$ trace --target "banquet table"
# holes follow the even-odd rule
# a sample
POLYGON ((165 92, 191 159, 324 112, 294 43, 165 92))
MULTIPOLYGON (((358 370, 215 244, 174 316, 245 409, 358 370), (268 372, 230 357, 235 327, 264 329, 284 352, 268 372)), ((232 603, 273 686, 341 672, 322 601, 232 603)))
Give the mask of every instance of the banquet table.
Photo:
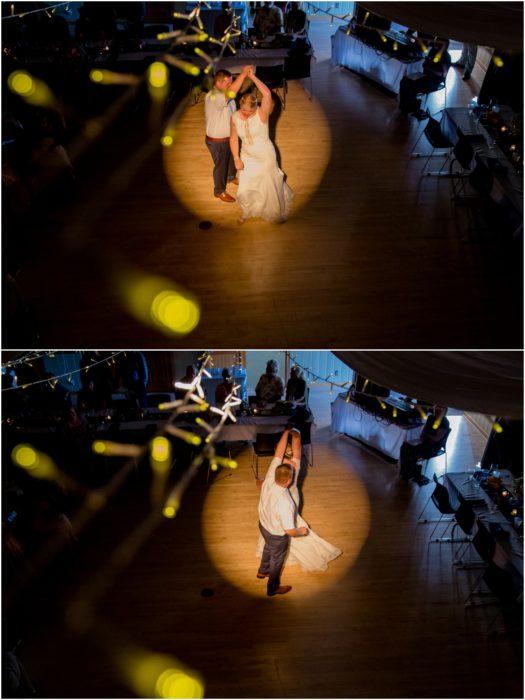
POLYGON ((411 61, 402 61, 367 45, 354 36, 346 34, 344 28, 339 28, 332 37, 332 56, 331 60, 334 65, 340 65, 367 77, 378 83, 392 92, 399 94, 400 84, 403 77, 421 72, 424 58, 411 61))
MULTIPOLYGON (((450 472, 444 475, 443 482, 449 493, 452 506, 457 509, 461 503, 470 505, 475 516, 475 523, 472 535, 475 535, 477 528, 483 527, 490 532, 490 524, 493 523, 498 525, 499 534, 493 535, 496 543, 493 561, 500 567, 523 578, 523 544, 514 528, 501 511, 499 511, 487 493, 480 487, 478 482, 473 478, 473 472, 450 472)), ((510 472, 501 472, 502 484, 509 490, 513 490, 514 480, 510 472)))
POLYGON ((370 413, 352 401, 346 403, 346 392, 338 396, 332 404, 332 432, 341 433, 357 439, 375 448, 395 460, 399 460, 400 450, 403 442, 418 439, 421 433, 423 425, 412 427, 406 427, 370 413))
MULTIPOLYGON (((228 424, 224 426, 218 436, 218 441, 231 442, 255 442, 257 433, 281 433, 290 419, 290 415, 276 415, 274 416, 240 416, 235 423, 228 424)), ((312 427, 311 436, 315 427, 313 422, 312 427)))
POLYGON ((492 136, 483 126, 475 116, 469 112, 468 108, 447 108, 443 110, 440 126, 442 132, 452 144, 456 145, 460 138, 472 136, 483 137, 483 141, 476 140, 471 142, 474 153, 482 157, 486 163, 487 158, 496 158, 506 168, 506 172, 492 170, 494 177, 494 186, 490 196, 497 200, 504 194, 516 211, 523 215, 523 184, 522 177, 516 173, 513 165, 504 153, 496 144, 492 136))
POLYGON ((257 67, 265 67, 284 66, 285 60, 289 54, 289 48, 268 48, 264 49, 254 48, 244 48, 237 51, 235 55, 222 57, 218 64, 218 68, 225 69, 235 72, 247 64, 253 65, 257 67))

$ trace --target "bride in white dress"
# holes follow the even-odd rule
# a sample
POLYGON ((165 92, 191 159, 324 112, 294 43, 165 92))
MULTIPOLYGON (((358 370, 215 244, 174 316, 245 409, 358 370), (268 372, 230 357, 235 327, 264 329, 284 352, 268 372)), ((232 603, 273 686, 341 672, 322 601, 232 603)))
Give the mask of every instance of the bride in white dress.
POLYGON ((253 92, 241 96, 239 109, 231 117, 230 146, 239 179, 237 198, 242 210, 241 223, 250 218, 261 218, 275 223, 287 221, 294 193, 284 180, 284 175, 277 163, 275 148, 269 137, 268 122, 272 107, 272 94, 268 87, 256 77, 252 67, 247 75, 262 94, 261 106, 257 106, 257 97, 253 92), (239 137, 242 142, 242 149, 239 155, 239 137))
MULTIPOLYGON (((329 562, 341 555, 342 551, 325 540, 311 530, 308 523, 296 512, 296 528, 307 526, 309 531, 307 537, 291 537, 288 553, 285 564, 292 565, 298 563, 304 571, 326 571, 329 562)), ((297 486, 297 480, 301 464, 301 451, 300 432, 285 430, 275 450, 275 454, 264 480, 270 480, 273 484, 275 480, 275 470, 282 463, 290 464, 294 469, 294 476, 293 481, 289 488, 289 492, 298 508, 299 502, 299 494, 297 486), (292 434, 292 458, 285 458, 285 454, 289 434, 292 434)), ((264 538, 260 535, 257 547, 256 556, 261 557, 264 546, 264 538)))

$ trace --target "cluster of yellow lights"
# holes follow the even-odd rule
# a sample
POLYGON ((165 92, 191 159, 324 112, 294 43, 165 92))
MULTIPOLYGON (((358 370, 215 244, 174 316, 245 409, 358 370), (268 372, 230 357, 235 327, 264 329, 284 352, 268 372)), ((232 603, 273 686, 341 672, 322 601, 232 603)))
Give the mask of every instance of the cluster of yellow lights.
POLYGON ((500 68, 504 66, 504 62, 501 57, 497 55, 493 55, 492 59, 496 67, 500 68))
POLYGON ((8 86, 11 91, 18 95, 30 104, 42 107, 50 107, 55 104, 55 99, 49 87, 42 81, 34 77, 24 70, 16 70, 9 75, 8 80, 8 86))

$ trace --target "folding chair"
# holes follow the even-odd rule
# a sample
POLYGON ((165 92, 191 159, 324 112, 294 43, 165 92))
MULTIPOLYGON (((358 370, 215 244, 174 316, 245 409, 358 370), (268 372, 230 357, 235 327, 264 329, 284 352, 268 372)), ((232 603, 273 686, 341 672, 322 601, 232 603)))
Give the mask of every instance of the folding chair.
POLYGON ((252 445, 253 452, 252 457, 252 470, 254 473, 256 479, 258 479, 258 465, 259 457, 273 457, 275 450, 275 448, 280 438, 282 433, 257 433, 256 440, 252 445))

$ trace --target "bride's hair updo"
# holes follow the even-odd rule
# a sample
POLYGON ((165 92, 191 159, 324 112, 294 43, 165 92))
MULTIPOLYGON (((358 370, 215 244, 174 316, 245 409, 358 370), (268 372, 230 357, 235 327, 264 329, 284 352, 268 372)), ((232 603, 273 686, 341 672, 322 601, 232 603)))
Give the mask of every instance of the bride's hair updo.
POLYGON ((242 95, 240 99, 240 105, 243 106, 245 105, 254 109, 257 107, 257 95, 253 92, 249 92, 242 95))

